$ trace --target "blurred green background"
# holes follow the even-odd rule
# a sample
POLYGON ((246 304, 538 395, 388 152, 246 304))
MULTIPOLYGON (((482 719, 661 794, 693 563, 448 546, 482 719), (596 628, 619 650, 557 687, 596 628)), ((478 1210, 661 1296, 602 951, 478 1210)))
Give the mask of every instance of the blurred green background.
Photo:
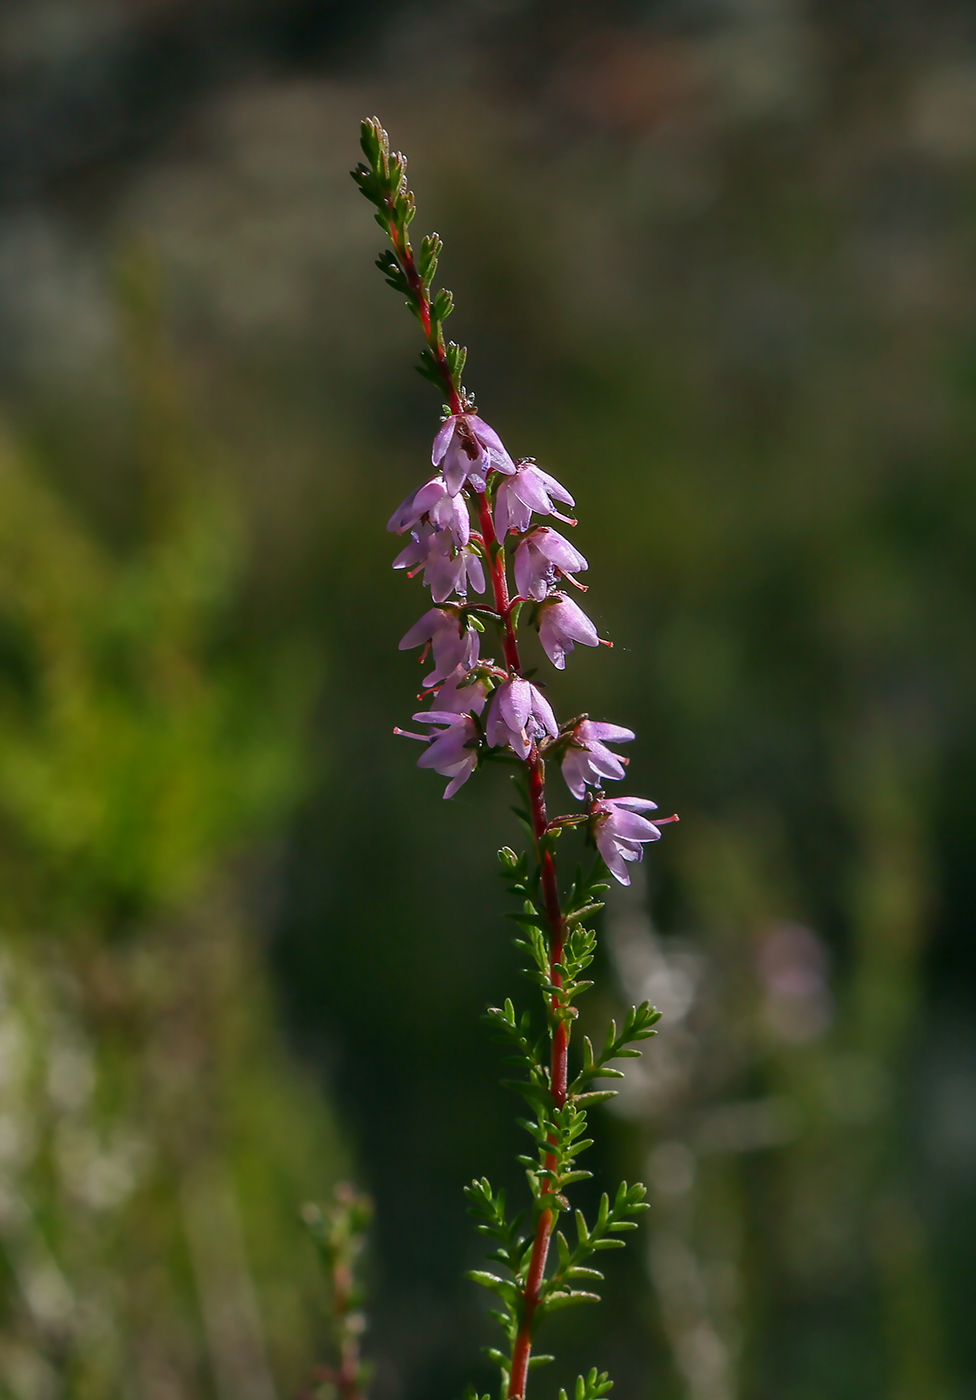
POLYGON ((605 1305, 551 1327, 559 1362, 535 1381, 540 1396, 592 1364, 611 1369, 622 1400, 962 1400, 976 1396, 976 987, 974 983, 976 606, 976 11, 961 0, 454 0, 5 0, 0 22, 0 1394, 13 1400, 280 1400, 297 1394, 328 1347, 324 1292, 297 1208, 350 1173, 378 1202, 370 1266, 374 1400, 451 1400, 469 1379, 490 1384, 484 1302, 458 1275, 479 1257, 460 1189, 475 1172, 518 1188, 519 1135, 480 1010, 519 985, 492 850, 513 835, 503 776, 488 771, 449 804, 390 731, 410 714, 419 672, 395 644, 425 604, 392 570, 386 516, 424 476, 439 403, 412 370, 417 331, 372 267, 380 235, 348 176, 360 117, 376 112, 410 156, 421 230, 438 229, 479 406, 516 454, 533 454, 577 495, 592 614, 615 649, 573 656, 556 701, 636 728, 629 787, 681 812, 632 890, 611 897, 592 1022, 646 996, 664 1011, 663 1030, 600 1125, 594 1192, 625 1175, 648 1180, 654 1207, 633 1248, 611 1260, 605 1305))

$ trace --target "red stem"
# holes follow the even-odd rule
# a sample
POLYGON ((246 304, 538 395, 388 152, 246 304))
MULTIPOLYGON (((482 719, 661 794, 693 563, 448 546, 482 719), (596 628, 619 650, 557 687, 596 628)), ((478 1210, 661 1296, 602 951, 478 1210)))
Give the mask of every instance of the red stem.
POLYGON ((431 303, 422 279, 416 266, 412 250, 406 236, 401 239, 391 218, 389 226, 389 235, 395 252, 402 266, 409 285, 417 297, 420 319, 429 348, 436 361, 438 369, 447 391, 450 410, 453 415, 463 414, 464 408, 456 388, 447 360, 440 333, 432 335, 431 303))
MULTIPOLYGON (((554 859, 549 849, 539 849, 548 826, 545 802, 545 764, 534 745, 527 762, 532 825, 540 858, 541 877, 545 908, 551 931, 550 953, 551 981, 556 988, 562 986, 562 976, 553 966, 562 960, 565 929, 559 896, 554 859)), ((554 1222, 552 1209, 544 1209, 539 1218, 523 1299, 523 1313, 512 1356, 512 1366, 508 1391, 509 1400, 521 1400, 525 1393, 532 1342, 532 1325, 539 1302, 554 1222)), ((559 1018, 552 1038, 551 1087, 555 1109, 565 1106, 568 1086, 568 1058, 569 1036, 567 1019, 559 1018)), ((554 1155, 546 1155, 546 1167, 551 1170, 557 1165, 554 1155)), ((552 998, 553 1011, 559 1010, 560 999, 557 991, 552 998)), ((543 1184, 542 1195, 550 1194, 551 1188, 548 1181, 543 1184)))
POLYGON ((505 630, 503 644, 506 663, 513 672, 520 673, 521 665, 516 633, 513 623, 503 543, 497 539, 491 508, 485 493, 478 493, 477 497, 482 539, 484 543, 496 610, 502 618, 505 630))

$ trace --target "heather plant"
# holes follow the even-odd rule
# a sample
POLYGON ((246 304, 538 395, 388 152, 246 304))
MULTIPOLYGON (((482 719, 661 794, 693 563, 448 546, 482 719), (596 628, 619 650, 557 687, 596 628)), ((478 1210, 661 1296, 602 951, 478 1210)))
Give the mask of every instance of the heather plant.
MULTIPOLYGON (((423 577, 434 604, 402 638, 400 649, 422 647, 424 707, 412 716, 421 731, 395 730, 425 745, 417 764, 449 779, 443 796, 450 799, 482 766, 508 766, 520 797, 515 813, 524 830, 528 847, 498 851, 502 874, 520 907, 508 915, 519 925, 527 975, 540 991, 542 1015, 518 1009, 510 997, 486 1017, 506 1045, 518 1076, 505 1082, 526 1101, 529 1115, 520 1121, 533 1145, 523 1157, 530 1208, 512 1214, 504 1194, 483 1177, 466 1188, 471 1211, 493 1248, 488 1261, 499 1270, 475 1270, 469 1277, 496 1295, 504 1345, 488 1352, 500 1368, 502 1400, 522 1400, 530 1371, 554 1358, 534 1350, 541 1323, 557 1311, 598 1300, 595 1255, 621 1246, 646 1207, 644 1186, 623 1182, 589 1220, 570 1201, 571 1187, 591 1176, 576 1160, 591 1146, 587 1112, 616 1093, 604 1081, 623 1076, 614 1062, 641 1054, 636 1045, 653 1035, 658 1012, 646 1002, 630 1008, 620 1028, 612 1021, 598 1047, 583 1036, 579 1059, 569 1056, 578 998, 589 988, 597 936, 591 926, 610 876, 627 886, 630 865, 675 817, 650 819, 657 804, 643 797, 607 795, 604 784, 625 778, 626 760, 612 747, 636 738, 632 730, 580 714, 562 722, 522 656, 522 632, 534 627, 548 660, 560 671, 576 645, 610 645, 566 590, 588 566, 583 553, 548 521, 575 528, 570 491, 529 457, 515 457, 477 410, 474 396, 462 381, 467 351, 444 335, 453 295, 433 286, 443 242, 430 233, 415 252, 408 236, 416 205, 406 180, 406 162, 375 118, 361 124, 364 159, 352 174, 392 245, 379 256, 378 267, 418 319, 425 341, 418 369, 444 396, 443 420, 432 444, 432 474, 394 511, 387 528, 408 539, 393 566, 423 577), (574 828, 582 833, 589 853, 568 880, 556 862, 561 838, 574 828), (576 807, 550 817, 546 768, 557 764, 576 807)), ((598 1400, 612 1387, 607 1375, 594 1369, 577 1381, 576 1400, 598 1400)))
POLYGON ((322 1270, 328 1282, 334 1363, 319 1366, 314 1375, 312 1388, 305 1392, 305 1400, 311 1397, 335 1397, 339 1400, 361 1400, 369 1378, 369 1368, 361 1356, 360 1339, 368 1323, 363 1308, 365 1293, 361 1265, 361 1258, 373 1212, 371 1200, 346 1182, 338 1182, 329 1206, 310 1201, 302 1208, 302 1216, 316 1250, 322 1270))

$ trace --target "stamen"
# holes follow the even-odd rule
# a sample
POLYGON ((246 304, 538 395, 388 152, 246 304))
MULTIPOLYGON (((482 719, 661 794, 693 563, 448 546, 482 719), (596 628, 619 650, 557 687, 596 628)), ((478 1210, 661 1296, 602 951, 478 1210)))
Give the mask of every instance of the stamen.
POLYGON ((557 566, 556 572, 569 583, 580 591, 584 592, 588 591, 588 586, 582 584, 569 574, 557 566))
POLYGON ((426 743, 430 743, 430 736, 414 733, 395 726, 392 733, 396 736, 407 737, 426 743))

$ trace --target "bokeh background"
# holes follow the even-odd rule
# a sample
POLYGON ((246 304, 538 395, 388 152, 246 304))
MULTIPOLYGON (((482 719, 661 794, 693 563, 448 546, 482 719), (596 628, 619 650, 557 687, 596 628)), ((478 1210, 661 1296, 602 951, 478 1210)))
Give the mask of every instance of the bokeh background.
POLYGON ((0 39, 0 1394, 13 1400, 286 1400, 328 1353, 327 1298, 297 1208, 351 1175, 378 1203, 369 1261, 375 1400, 447 1400, 491 1380, 484 1301, 459 1275, 479 1259, 460 1188, 483 1171, 517 1191, 519 1136, 480 1011, 519 985, 491 852, 514 835, 503 778, 489 770, 449 805, 390 729, 409 715, 419 673, 395 643, 423 606, 419 587, 390 572, 389 510, 422 479, 439 403, 412 370, 417 330, 371 266, 382 240, 349 177, 360 117, 376 112, 410 156, 421 230, 438 229, 478 405, 516 453, 533 454, 577 495, 593 615, 616 648, 571 658, 562 703, 635 727, 631 788, 682 812, 631 891, 610 898, 591 1023, 646 995, 664 1011, 661 1034, 600 1123, 593 1190, 643 1175, 654 1207, 632 1249, 611 1258, 605 1305, 551 1325, 558 1364, 536 1377, 540 1396, 592 1364, 612 1369, 623 1400, 963 1400, 976 1395, 976 988, 974 984, 976 701, 976 11, 959 0, 4 0, 0 39))

